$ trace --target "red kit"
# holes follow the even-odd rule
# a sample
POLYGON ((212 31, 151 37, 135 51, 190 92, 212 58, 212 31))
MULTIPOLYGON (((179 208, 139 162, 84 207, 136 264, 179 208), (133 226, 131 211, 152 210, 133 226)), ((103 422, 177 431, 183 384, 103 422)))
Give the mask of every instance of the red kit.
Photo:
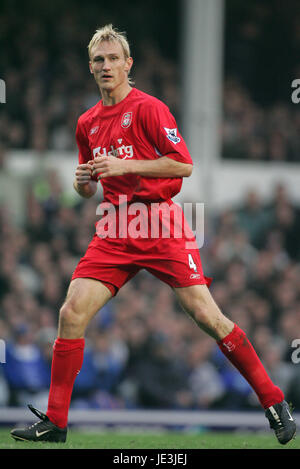
MULTIPOLYGON (((174 234, 174 212, 186 223, 181 208, 170 200, 181 190, 182 178, 148 178, 136 175, 129 174, 124 176, 108 177, 101 180, 104 196, 102 207, 110 226, 107 236, 103 235, 103 230, 97 229, 84 257, 80 261, 71 279, 85 277, 95 278, 103 282, 114 295, 121 286, 133 277, 139 270, 144 268, 172 287, 182 287, 197 284, 210 284, 211 280, 203 275, 199 251, 192 233, 188 226, 179 237, 174 234), (151 230, 151 221, 155 211, 159 211, 160 224, 165 224, 164 213, 161 207, 170 208, 169 220, 170 225, 169 236, 157 236, 157 230, 151 230), (130 229, 124 231, 124 222, 130 229), (123 235, 119 236, 122 224, 123 235), (106 213, 105 207, 110 207, 106 213), (136 229, 130 230, 131 225, 136 229), (120 217, 121 210, 124 216, 120 217)), ((79 164, 85 163, 100 155, 109 155, 123 159, 152 160, 166 156, 179 162, 192 164, 192 160, 186 145, 178 130, 176 122, 166 105, 154 97, 133 88, 124 100, 113 106, 104 106, 101 101, 79 117, 76 133, 76 138, 79 149, 79 164)))

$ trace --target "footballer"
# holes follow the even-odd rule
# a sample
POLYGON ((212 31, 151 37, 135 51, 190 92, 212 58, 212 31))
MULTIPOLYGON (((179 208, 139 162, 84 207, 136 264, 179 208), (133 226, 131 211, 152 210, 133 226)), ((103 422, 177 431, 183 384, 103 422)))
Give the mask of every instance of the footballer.
MULTIPOLYGON (((103 185, 103 203, 114 208, 110 210, 115 236, 105 236, 96 231, 84 255, 80 260, 73 274, 65 301, 60 310, 57 339, 54 344, 48 405, 46 415, 29 405, 38 418, 37 422, 27 428, 18 428, 11 431, 11 436, 17 440, 66 442, 68 415, 74 381, 82 366, 85 342, 85 331, 91 319, 118 291, 122 286, 136 275, 140 269, 145 269, 172 288, 184 311, 188 313, 199 327, 213 338, 223 353, 251 385, 279 442, 284 445, 294 437, 296 430, 295 423, 281 389, 273 383, 243 330, 222 313, 209 292, 210 278, 204 276, 198 246, 185 229, 181 237, 175 236, 175 218, 169 217, 169 237, 149 235, 152 213, 163 205, 181 210, 171 199, 180 192, 183 179, 192 175, 193 163, 185 142, 169 109, 163 102, 135 88, 129 76, 133 63, 126 35, 110 25, 106 25, 95 32, 88 46, 90 71, 98 86, 101 97, 99 102, 79 117, 76 132, 76 139, 79 150, 79 163, 75 173, 74 188, 84 199, 96 195, 98 181, 103 185), (132 236, 127 228, 132 218, 132 205, 138 203, 144 205, 144 232, 139 236, 132 236), (122 212, 123 216, 112 217, 122 212)), ((163 209, 159 221, 162 229, 165 222, 163 209)))

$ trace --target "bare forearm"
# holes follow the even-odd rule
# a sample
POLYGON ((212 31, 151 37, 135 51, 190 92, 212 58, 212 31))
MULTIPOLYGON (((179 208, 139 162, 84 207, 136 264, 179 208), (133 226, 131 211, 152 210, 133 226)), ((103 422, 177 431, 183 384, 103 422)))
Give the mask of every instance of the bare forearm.
POLYGON ((158 177, 162 178, 175 177, 189 177, 192 172, 192 165, 178 162, 168 157, 164 156, 154 160, 126 160, 126 173, 130 174, 134 174, 146 177, 158 177))
POLYGON ((97 189, 97 182, 92 180, 88 182, 85 184, 77 184, 79 183, 75 180, 73 184, 73 186, 77 193, 81 196, 85 198, 89 198, 93 196, 96 193, 97 189))

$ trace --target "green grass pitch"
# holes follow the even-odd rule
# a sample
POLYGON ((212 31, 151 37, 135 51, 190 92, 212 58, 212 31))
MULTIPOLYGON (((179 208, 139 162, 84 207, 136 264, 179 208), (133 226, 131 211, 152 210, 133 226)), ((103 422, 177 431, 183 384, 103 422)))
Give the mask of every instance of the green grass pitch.
POLYGON ((280 445, 277 441, 274 434, 270 432, 259 433, 227 432, 223 433, 215 432, 184 433, 172 432, 153 433, 145 432, 126 432, 109 431, 97 432, 96 430, 88 431, 81 431, 73 429, 69 430, 66 444, 59 444, 23 442, 15 442, 10 435, 10 429, 0 429, 0 449, 113 449, 195 449, 300 449, 300 441, 297 437, 286 445, 280 445))

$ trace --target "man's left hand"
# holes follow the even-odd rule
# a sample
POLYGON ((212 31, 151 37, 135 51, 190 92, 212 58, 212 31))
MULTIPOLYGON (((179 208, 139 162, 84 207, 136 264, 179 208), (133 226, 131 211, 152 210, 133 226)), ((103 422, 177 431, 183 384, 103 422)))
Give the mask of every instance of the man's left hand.
POLYGON ((103 156, 98 156, 88 162, 92 167, 92 176, 98 175, 98 180, 106 177, 121 176, 127 173, 126 166, 126 161, 122 159, 111 156, 107 156, 101 155, 103 156))

